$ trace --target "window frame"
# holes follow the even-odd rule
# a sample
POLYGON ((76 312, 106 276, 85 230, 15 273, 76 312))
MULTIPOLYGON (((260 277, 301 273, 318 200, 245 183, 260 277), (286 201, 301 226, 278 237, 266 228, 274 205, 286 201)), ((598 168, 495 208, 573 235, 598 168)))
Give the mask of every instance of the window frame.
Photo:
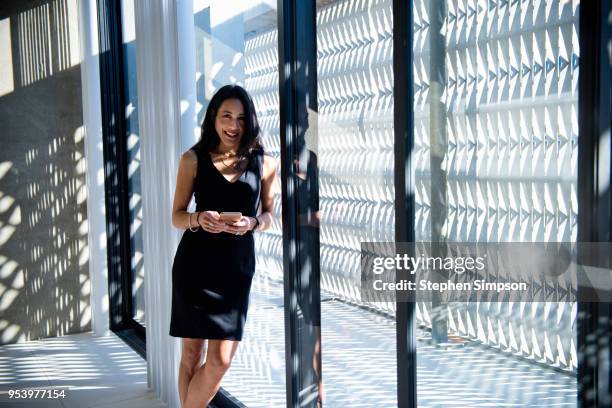
MULTIPOLYGON (((599 169, 605 168, 610 169, 610 159, 612 151, 602 151, 606 144, 600 144, 601 137, 606 134, 610 140, 611 118, 611 69, 607 46, 612 43, 612 26, 607 20, 612 13, 612 6, 611 2, 585 1, 580 4, 580 22, 579 41, 580 45, 578 111, 579 118, 578 157, 578 242, 610 242, 612 237, 612 204, 609 175, 599 175, 599 169)), ((596 303, 579 301, 577 317, 578 332, 577 337, 578 367, 577 375, 578 385, 578 406, 584 407, 595 406, 606 406, 612 403, 612 381, 610 377, 610 369, 612 365, 612 303, 606 302, 596 303)), ((612 150, 612 144, 608 143, 607 148, 612 150)))
POLYGON ((106 235, 109 299, 109 315, 110 329, 146 360, 146 331, 143 325, 134 320, 134 301, 132 293, 133 271, 131 265, 130 222, 127 147, 127 133, 125 113, 125 96, 126 88, 124 67, 121 4, 121 0, 99 0, 97 4, 99 49, 102 131, 104 166, 104 180, 106 212, 106 235))
MULTIPOLYGON (((414 163, 410 154, 413 150, 414 145, 413 122, 413 58, 412 1, 393 0, 393 64, 394 86, 394 150, 395 218, 395 242, 414 242, 415 238, 414 224, 415 214, 414 173, 414 163)), ((396 304, 396 342, 397 364, 397 389, 398 407, 407 408, 417 408, 417 390, 416 381, 417 371, 416 308, 415 302, 398 302, 396 304)), ((414 279, 414 275, 397 273, 396 279, 414 279)))

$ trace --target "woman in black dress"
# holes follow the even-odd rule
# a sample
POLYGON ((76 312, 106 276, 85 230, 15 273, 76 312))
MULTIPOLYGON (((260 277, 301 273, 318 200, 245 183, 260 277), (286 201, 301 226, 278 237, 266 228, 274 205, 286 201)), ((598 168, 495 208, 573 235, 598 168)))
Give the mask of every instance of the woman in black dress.
POLYGON ((253 103, 246 91, 238 85, 227 85, 218 90, 210 101, 202 127, 200 141, 181 156, 173 205, 172 220, 174 227, 185 230, 176 252, 172 272, 173 289, 170 335, 183 338, 178 384, 182 407, 206 407, 216 393, 242 338, 247 312, 251 282, 255 269, 255 261, 253 232, 267 229, 272 224, 273 192, 276 164, 272 158, 264 155, 260 141, 259 128, 253 103), (237 222, 222 221, 221 212, 239 212, 243 215, 237 222), (196 203, 196 211, 190 214, 186 209, 194 194, 196 203))

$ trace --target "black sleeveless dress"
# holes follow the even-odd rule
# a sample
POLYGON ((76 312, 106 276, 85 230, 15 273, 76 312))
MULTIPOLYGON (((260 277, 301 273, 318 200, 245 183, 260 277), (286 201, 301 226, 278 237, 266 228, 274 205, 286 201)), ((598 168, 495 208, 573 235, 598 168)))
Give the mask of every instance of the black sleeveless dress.
MULTIPOLYGON (((240 236, 224 232, 215 234, 200 229, 196 232, 185 230, 176 252, 172 270, 172 305, 170 331, 170 336, 186 338, 241 340, 246 319, 251 284, 255 269, 254 237, 252 231, 240 236)), ((197 211, 222 211, 240 212, 245 216, 255 217, 260 203, 261 178, 263 161, 263 154, 259 151, 251 153, 246 170, 242 174, 235 182, 229 182, 214 165, 208 152, 195 148, 198 163, 194 189, 197 211)))

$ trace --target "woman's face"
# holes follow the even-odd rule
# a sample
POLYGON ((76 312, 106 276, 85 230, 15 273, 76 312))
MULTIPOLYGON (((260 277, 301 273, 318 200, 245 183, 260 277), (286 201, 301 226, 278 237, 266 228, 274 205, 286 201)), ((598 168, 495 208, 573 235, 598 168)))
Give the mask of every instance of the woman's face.
POLYGON ((244 113, 244 107, 239 99, 226 99, 221 104, 218 110, 215 120, 215 129, 220 139, 220 143, 219 150, 226 152, 232 151, 237 152, 246 127, 246 119, 244 113))

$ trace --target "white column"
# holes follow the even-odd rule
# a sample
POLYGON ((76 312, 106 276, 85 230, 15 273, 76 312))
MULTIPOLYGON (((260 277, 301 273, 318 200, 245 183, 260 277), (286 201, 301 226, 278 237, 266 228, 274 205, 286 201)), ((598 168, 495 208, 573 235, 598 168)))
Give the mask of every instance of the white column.
POLYGON ((171 267, 178 240, 178 232, 171 224, 171 208, 178 162, 181 153, 180 130, 180 111, 177 36, 177 4, 175 0, 162 0, 156 1, 136 0, 135 7, 137 54, 137 66, 141 152, 141 182, 143 205, 143 227, 148 383, 160 399, 171 408, 180 406, 177 387, 178 361, 180 354, 180 342, 168 335, 171 307, 171 267))
POLYGON ((87 166, 86 176, 89 262, 90 284, 90 297, 92 321, 92 329, 95 334, 101 336, 107 334, 109 330, 109 309, 106 240, 104 175, 103 164, 101 106, 98 41, 98 33, 96 0, 81 0, 79 4, 79 31, 81 70, 83 116, 85 139, 85 155, 87 166))

